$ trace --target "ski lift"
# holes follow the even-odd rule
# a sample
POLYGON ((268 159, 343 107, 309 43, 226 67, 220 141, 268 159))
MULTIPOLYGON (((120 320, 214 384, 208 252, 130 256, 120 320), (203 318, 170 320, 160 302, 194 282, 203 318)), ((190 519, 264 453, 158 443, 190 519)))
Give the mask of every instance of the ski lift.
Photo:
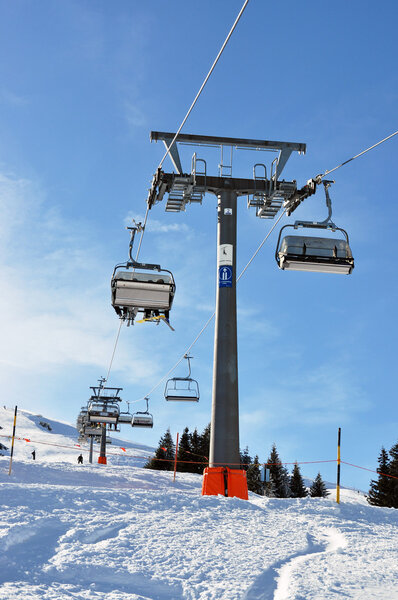
POLYGON ((88 407, 88 416, 90 423, 102 423, 117 424, 119 416, 119 406, 108 402, 90 401, 88 407))
POLYGON ((111 299, 112 305, 119 317, 129 325, 133 323, 138 312, 144 313, 144 321, 153 321, 158 323, 163 319, 169 326, 169 312, 171 308, 175 292, 175 283, 172 273, 165 269, 161 269, 160 265, 153 264, 139 263, 134 260, 132 254, 133 244, 136 231, 143 231, 142 225, 138 224, 137 226, 128 228, 131 232, 131 238, 129 246, 129 261, 115 266, 111 281, 111 299), (158 274, 151 273, 158 270, 158 274))
POLYGON ((76 423, 76 429, 77 429, 79 433, 84 427, 87 422, 88 417, 87 414, 87 409, 86 407, 82 407, 80 412, 78 415, 76 423))
POLYGON ((131 419, 131 423, 132 427, 136 427, 153 428, 153 418, 152 414, 150 414, 148 410, 148 406, 149 398, 146 397, 146 411, 138 411, 134 413, 131 419))
POLYGON ((120 413, 118 421, 118 423, 130 423, 132 418, 132 417, 131 413, 120 413))
POLYGON ((193 358, 186 354, 183 358, 187 359, 189 372, 187 377, 177 377, 170 379, 166 382, 164 396, 167 401, 179 401, 198 402, 200 397, 199 390, 199 386, 197 381, 191 378, 191 372, 190 359, 193 358))
POLYGON ((101 434, 101 428, 97 426, 85 426, 83 430, 83 434, 86 436, 100 436, 101 434))
POLYGON ((130 411, 130 403, 127 401, 126 400, 127 406, 127 411, 124 411, 120 412, 119 416, 118 423, 123 423, 123 424, 127 423, 130 424, 132 420, 132 415, 130 411))
POLYGON ((286 225, 280 230, 275 257, 279 267, 284 270, 291 270, 343 274, 350 274, 354 267, 354 261, 349 243, 348 233, 343 229, 338 227, 331 221, 332 211, 331 201, 328 190, 333 181, 323 181, 328 211, 328 216, 323 222, 299 221, 286 225), (280 242, 282 231, 287 227, 320 229, 343 232, 344 239, 291 235, 284 237, 280 242))

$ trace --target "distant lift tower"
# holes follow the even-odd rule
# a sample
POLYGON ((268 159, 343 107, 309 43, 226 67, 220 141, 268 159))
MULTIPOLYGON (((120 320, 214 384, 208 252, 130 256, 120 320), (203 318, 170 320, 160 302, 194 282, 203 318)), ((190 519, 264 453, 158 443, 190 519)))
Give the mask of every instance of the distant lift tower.
POLYGON ((155 174, 147 201, 150 208, 167 194, 166 212, 184 211, 187 203, 201 203, 205 192, 216 194, 218 201, 218 249, 217 270, 218 276, 216 300, 212 408, 209 468, 205 469, 202 492, 206 495, 219 494, 247 498, 246 474, 240 468, 237 343, 236 288, 237 197, 248 196, 248 207, 255 207, 257 216, 272 220, 282 207, 287 208, 295 203, 300 195, 295 181, 280 180, 280 176, 292 152, 305 153, 306 144, 198 135, 179 134, 176 143, 170 148, 175 133, 151 132, 151 141, 163 141, 177 173, 165 173, 160 167, 155 174), (232 158, 234 149, 248 149, 260 151, 272 151, 278 153, 271 164, 268 178, 266 165, 260 162, 254 165, 252 179, 236 178, 232 177, 232 158), (182 168, 177 144, 221 148, 221 157, 218 176, 208 176, 206 161, 198 158, 195 151, 192 158, 191 173, 185 173, 182 168))

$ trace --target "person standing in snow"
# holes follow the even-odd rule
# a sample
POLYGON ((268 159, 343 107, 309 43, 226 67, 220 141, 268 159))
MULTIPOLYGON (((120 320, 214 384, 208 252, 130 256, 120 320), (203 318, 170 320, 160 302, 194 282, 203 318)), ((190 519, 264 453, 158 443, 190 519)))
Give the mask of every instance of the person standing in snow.
POLYGON ((34 449, 31 454, 32 454, 32 459, 35 460, 36 456, 36 452, 34 449))
POLYGON ((78 464, 83 464, 83 458, 82 454, 80 454, 77 459, 78 464))

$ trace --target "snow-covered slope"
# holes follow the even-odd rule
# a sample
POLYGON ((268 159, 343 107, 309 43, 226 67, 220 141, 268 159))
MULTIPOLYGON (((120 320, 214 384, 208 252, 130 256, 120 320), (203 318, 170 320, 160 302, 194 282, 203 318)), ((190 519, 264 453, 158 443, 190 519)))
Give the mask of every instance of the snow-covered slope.
MULTIPOLYGON (((108 466, 75 464, 75 454, 64 456, 65 448, 60 448, 58 457, 43 444, 40 448, 40 459, 34 463, 29 456, 16 456, 12 476, 8 476, 8 457, 0 458, 1 545, 3 554, 0 564, 0 600, 181 600, 311 600, 343 599, 398 600, 396 585, 398 574, 398 510, 370 507, 362 494, 343 489, 341 505, 335 503, 334 494, 327 499, 280 500, 263 498, 250 494, 249 502, 234 498, 200 496, 201 476, 179 473, 174 483, 172 473, 152 471, 124 464, 116 464, 119 457, 115 455, 108 466)), ((75 443, 66 429, 62 432, 64 445, 75 443)), ((135 454, 140 449, 128 450, 135 454)))
MULTIPOLYGON (((36 454, 36 463, 48 465, 50 463, 54 464, 60 461, 73 464, 77 461, 77 457, 81 452, 87 459, 89 450, 89 443, 79 443, 76 427, 69 424, 58 422, 41 415, 37 415, 24 410, 18 410, 17 416, 16 439, 14 450, 14 457, 19 461, 31 463, 33 449, 36 454)), ((112 443, 107 445, 107 456, 110 464, 125 464, 143 466, 149 457, 153 455, 154 448, 152 447, 121 440, 120 434, 111 435, 112 443)), ((0 442, 9 448, 11 442, 4 436, 11 436, 15 411, 0 406, 0 442)), ((95 443, 94 448, 95 460, 98 456, 99 445, 95 443)))

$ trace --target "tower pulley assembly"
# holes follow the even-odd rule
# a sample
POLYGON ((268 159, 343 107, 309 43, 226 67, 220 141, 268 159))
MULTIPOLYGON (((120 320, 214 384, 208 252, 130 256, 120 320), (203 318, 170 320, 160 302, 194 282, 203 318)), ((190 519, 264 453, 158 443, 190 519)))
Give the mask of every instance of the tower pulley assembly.
POLYGON ((156 264, 139 263, 133 259, 132 252, 135 234, 137 230, 143 231, 140 223, 136 226, 127 228, 132 232, 129 247, 129 261, 115 266, 111 281, 111 303, 120 319, 127 322, 127 326, 133 323, 138 311, 144 314, 143 321, 153 321, 158 323, 163 319, 169 326, 169 312, 171 308, 176 288, 172 273, 156 264), (152 272, 159 271, 158 275, 152 272))
POLYGON ((184 357, 188 362, 188 373, 187 377, 175 377, 166 381, 164 396, 167 401, 181 401, 198 402, 200 397, 199 390, 199 385, 197 381, 191 378, 191 370, 190 361, 191 357, 187 353, 184 357))
POLYGON ((328 189, 333 181, 323 181, 326 198, 326 203, 328 210, 328 217, 323 222, 303 221, 297 221, 293 224, 288 224, 281 228, 278 239, 275 257, 279 267, 284 270, 291 270, 343 274, 350 274, 354 267, 354 261, 349 243, 348 233, 343 229, 338 227, 331 221, 332 211, 331 201, 328 189), (336 231, 340 231, 346 239, 295 235, 288 235, 281 240, 282 231, 288 227, 297 228, 306 228, 336 231))
POLYGON ((116 431, 120 413, 119 403, 122 401, 118 394, 123 388, 113 388, 103 387, 103 380, 101 380, 100 386, 92 386, 93 393, 88 402, 87 409, 87 415, 89 424, 107 424, 109 428, 113 425, 116 431))

